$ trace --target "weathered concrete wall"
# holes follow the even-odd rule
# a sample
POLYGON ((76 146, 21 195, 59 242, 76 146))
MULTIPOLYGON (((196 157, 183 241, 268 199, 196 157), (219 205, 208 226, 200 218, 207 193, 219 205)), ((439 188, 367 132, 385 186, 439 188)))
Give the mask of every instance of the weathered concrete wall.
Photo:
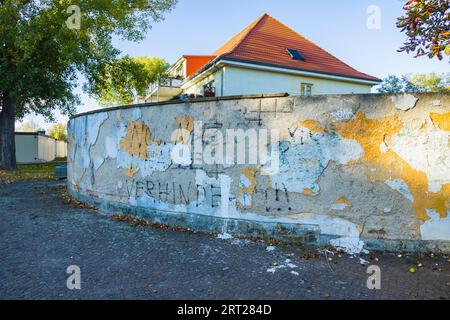
POLYGON ((214 99, 198 102, 164 104, 114 109, 74 117, 69 124, 69 191, 81 200, 97 204, 108 212, 130 213, 152 221, 223 232, 265 235, 323 245, 330 244, 354 252, 366 248, 450 251, 450 95, 434 94, 395 95, 335 95, 308 97, 250 97, 239 99, 214 99), (205 164, 195 147, 203 144, 203 155, 208 152, 215 157, 227 142, 211 138, 211 134, 237 128, 261 130, 279 129, 280 143, 259 141, 259 145, 269 145, 268 151, 279 151, 279 169, 274 175, 267 175, 267 164, 205 164), (192 151, 182 164, 173 163, 172 149, 182 142, 189 144, 192 151), (191 136, 173 135, 174 131, 182 129, 191 136), (195 121, 202 121, 201 129, 195 121))

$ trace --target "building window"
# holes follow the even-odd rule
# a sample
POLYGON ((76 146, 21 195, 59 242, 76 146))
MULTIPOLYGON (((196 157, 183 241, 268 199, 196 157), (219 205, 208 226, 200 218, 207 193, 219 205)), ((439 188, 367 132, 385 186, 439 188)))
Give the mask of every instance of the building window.
POLYGON ((307 83, 301 83, 301 96, 311 96, 312 94, 312 86, 314 85, 307 83))
POLYGON ((203 96, 206 97, 215 97, 215 92, 214 81, 211 81, 203 86, 203 96))
POLYGON ((304 61, 305 59, 301 52, 295 49, 292 49, 288 48, 287 51, 289 55, 290 55, 293 60, 304 61))

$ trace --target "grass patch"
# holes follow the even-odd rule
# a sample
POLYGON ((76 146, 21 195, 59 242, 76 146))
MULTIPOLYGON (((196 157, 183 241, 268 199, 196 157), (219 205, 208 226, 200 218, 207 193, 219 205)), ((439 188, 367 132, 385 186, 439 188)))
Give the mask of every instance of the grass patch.
POLYGON ((61 165, 68 160, 66 158, 58 158, 51 162, 35 164, 19 164, 15 170, 0 170, 0 183, 11 183, 17 181, 21 181, 39 179, 43 179, 54 180, 55 167, 61 165))

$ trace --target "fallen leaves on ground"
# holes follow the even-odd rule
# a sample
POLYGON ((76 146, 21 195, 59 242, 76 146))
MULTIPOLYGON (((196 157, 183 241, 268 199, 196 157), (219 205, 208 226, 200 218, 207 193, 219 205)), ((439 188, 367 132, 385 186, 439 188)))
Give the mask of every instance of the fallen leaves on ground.
POLYGON ((80 209, 86 209, 97 210, 98 208, 94 206, 77 200, 70 196, 70 195, 67 191, 67 187, 49 187, 49 189, 55 189, 60 194, 64 201, 64 203, 80 209))
POLYGON ((304 252, 302 256, 303 258, 303 259, 307 260, 319 258, 321 255, 320 253, 316 252, 305 252, 305 254, 304 252))
POLYGON ((169 226, 167 225, 147 221, 135 218, 135 217, 127 215, 112 215, 112 219, 116 221, 128 223, 134 226, 142 226, 158 228, 160 229, 174 231, 178 232, 195 233, 191 228, 186 228, 169 226))

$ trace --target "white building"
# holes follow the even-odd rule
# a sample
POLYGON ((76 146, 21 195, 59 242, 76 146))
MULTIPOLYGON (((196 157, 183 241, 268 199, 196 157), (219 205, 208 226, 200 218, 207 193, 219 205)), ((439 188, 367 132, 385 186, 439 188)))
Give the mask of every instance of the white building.
POLYGON ((168 71, 168 79, 151 85, 145 101, 150 102, 168 100, 183 94, 206 96, 223 96, 253 94, 286 93, 293 95, 302 95, 370 93, 372 86, 379 84, 382 80, 356 70, 327 52, 318 46, 267 14, 258 19, 220 48, 213 55, 203 56, 182 56, 168 71))
POLYGON ((65 141, 57 140, 53 138, 37 132, 16 132, 15 135, 16 161, 22 164, 37 163, 53 161, 57 158, 67 157, 67 144, 65 141))

